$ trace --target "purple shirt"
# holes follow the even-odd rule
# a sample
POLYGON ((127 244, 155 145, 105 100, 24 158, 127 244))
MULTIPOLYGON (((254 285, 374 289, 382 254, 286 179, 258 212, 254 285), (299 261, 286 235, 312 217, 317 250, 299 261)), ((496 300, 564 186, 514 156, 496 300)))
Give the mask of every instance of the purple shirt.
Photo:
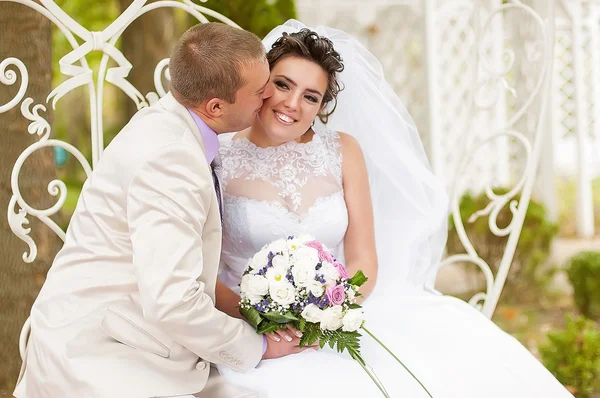
POLYGON ((188 111, 191 115, 199 130, 203 143, 206 157, 209 164, 212 162, 217 155, 219 151, 219 141, 217 135, 214 130, 209 127, 197 114, 188 108, 188 111))
MULTIPOLYGON (((188 108, 188 111, 192 117, 198 128, 201 135, 205 151, 205 155, 208 162, 210 165, 218 153, 219 149, 219 142, 218 137, 215 131, 208 126, 197 114, 188 108)), ((267 347, 267 338, 263 334, 263 356, 266 351, 267 347)))

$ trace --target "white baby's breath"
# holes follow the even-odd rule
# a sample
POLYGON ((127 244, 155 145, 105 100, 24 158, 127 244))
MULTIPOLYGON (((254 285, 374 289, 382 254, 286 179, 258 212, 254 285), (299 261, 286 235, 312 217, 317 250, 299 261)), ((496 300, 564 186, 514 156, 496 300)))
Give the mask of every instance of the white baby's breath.
POLYGON ((351 287, 346 291, 347 299, 348 299, 350 303, 354 303, 356 301, 355 298, 356 293, 354 289, 351 287))

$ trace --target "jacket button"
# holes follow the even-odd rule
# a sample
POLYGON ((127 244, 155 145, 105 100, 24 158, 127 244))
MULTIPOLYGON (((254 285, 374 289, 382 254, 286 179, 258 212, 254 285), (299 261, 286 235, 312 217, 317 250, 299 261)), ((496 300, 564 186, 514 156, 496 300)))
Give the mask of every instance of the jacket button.
POLYGON ((202 361, 201 361, 196 364, 196 369, 200 371, 204 370, 206 367, 206 363, 202 361))

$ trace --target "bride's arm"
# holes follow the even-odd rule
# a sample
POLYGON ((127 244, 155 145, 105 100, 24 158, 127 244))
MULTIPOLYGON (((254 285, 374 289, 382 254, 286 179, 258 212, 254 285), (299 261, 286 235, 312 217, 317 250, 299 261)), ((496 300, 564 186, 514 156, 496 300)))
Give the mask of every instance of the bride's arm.
POLYGON ((225 313, 230 316, 235 318, 244 319, 240 313, 238 308, 239 302, 239 296, 233 291, 225 284, 218 279, 217 280, 215 291, 216 301, 216 308, 220 311, 225 313))
POLYGON ((369 279, 367 283, 361 287, 360 293, 365 297, 369 295, 375 286, 378 266, 375 243, 373 214, 367 170, 363 154, 358 142, 352 137, 344 133, 340 133, 341 148, 343 161, 342 166, 342 180, 344 191, 344 196, 348 211, 349 225, 344 240, 346 266, 351 276, 358 270, 362 270, 369 279))

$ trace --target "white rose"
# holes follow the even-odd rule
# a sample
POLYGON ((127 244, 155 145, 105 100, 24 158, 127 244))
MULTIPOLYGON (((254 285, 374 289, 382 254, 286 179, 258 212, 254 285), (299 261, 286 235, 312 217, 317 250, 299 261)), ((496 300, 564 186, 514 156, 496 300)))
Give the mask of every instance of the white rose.
POLYGON ((317 323, 321 321, 323 312, 317 305, 313 304, 309 304, 309 305, 305 307, 301 314, 304 319, 309 322, 317 323))
POLYGON ((329 307, 324 310, 323 311, 320 324, 321 329, 326 329, 331 331, 335 331, 339 329, 343 325, 342 320, 343 314, 343 310, 341 306, 335 306, 333 307, 329 307))
POLYGON ((287 241, 284 239, 279 239, 269 244, 268 249, 274 253, 283 252, 285 253, 287 248, 287 241))
POLYGON ((248 275, 249 277, 247 287, 248 285, 248 293, 253 295, 262 296, 266 295, 269 291, 269 284, 268 280, 264 277, 260 275, 248 275))
POLYGON ((266 266, 268 262, 268 258, 269 250, 265 249, 263 249, 257 253, 253 256, 252 260, 250 263, 250 267, 254 270, 258 270, 265 267, 266 266))
POLYGON ((339 280, 339 273, 335 267, 330 263, 324 261, 320 270, 318 271, 324 276, 325 280, 325 284, 328 286, 335 285, 338 280, 339 280))
POLYGON ((324 288, 321 282, 317 281, 313 279, 308 285, 307 288, 315 297, 320 297, 322 296, 324 292, 324 288))
MULTIPOLYGON (((251 304, 256 304, 262 300, 262 295, 259 295, 251 293, 250 282, 252 278, 257 277, 254 275, 249 275, 249 274, 242 277, 240 287, 241 294, 242 298, 247 298, 251 304)), ((259 278, 266 279, 258 275, 259 278)), ((256 285, 256 281, 255 283, 252 285, 256 285)))
POLYGON ((314 266, 308 266, 304 264, 296 264, 292 269, 292 275, 294 279, 296 286, 301 287, 307 287, 314 279, 316 274, 314 266))
POLYGON ((240 291, 242 295, 246 293, 248 289, 248 279, 250 275, 245 275, 241 278, 240 287, 240 291))
POLYGON ((266 276, 270 284, 277 283, 286 282, 287 280, 286 276, 287 272, 288 271, 284 268, 280 267, 272 267, 267 270, 266 276))
POLYGON ((361 309, 350 309, 343 318, 342 321, 343 326, 342 330, 346 332, 353 332, 358 330, 362 326, 364 319, 364 315, 361 309))
POLYGON ((273 267, 278 267, 286 269, 286 270, 290 268, 290 265, 289 256, 285 255, 278 255, 273 258, 272 263, 273 267))
POLYGON ((253 258, 250 258, 247 263, 246 268, 247 269, 249 269, 249 273, 252 274, 257 274, 260 270, 262 268, 253 268, 253 258))
POLYGON ((312 267, 314 271, 316 266, 319 262, 319 254, 317 250, 313 248, 307 247, 302 247, 294 252, 293 257, 293 262, 295 266, 302 265, 300 266, 312 267))
POLYGON ((274 283, 270 285, 269 290, 270 295, 273 300, 277 303, 283 306, 287 306, 295 301, 295 289, 293 285, 288 282, 282 282, 280 283, 274 283))

